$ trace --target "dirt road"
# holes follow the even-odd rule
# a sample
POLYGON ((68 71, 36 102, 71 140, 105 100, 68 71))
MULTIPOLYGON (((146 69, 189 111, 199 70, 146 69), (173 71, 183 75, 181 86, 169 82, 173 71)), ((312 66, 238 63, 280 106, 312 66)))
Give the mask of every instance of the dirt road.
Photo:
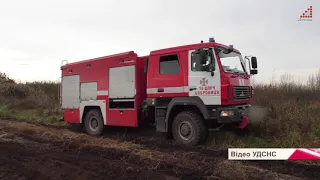
POLYGON ((160 136, 141 130, 141 132, 125 131, 120 132, 113 130, 105 133, 104 137, 91 137, 87 135, 70 131, 70 130, 22 122, 7 120, 0 120, 0 179, 40 179, 75 179, 79 180, 84 179, 151 179, 153 180, 178 179, 266 179, 270 180, 277 179, 317 179, 320 175, 320 166, 302 165, 296 163, 274 162, 239 162, 227 160, 227 151, 219 151, 204 149, 203 147, 187 148, 166 140, 160 136))

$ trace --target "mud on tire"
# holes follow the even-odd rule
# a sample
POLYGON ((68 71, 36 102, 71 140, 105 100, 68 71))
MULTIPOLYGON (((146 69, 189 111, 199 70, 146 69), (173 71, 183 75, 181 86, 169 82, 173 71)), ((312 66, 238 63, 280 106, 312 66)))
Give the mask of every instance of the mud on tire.
POLYGON ((87 134, 95 136, 98 136, 102 134, 104 129, 104 124, 102 115, 100 111, 101 110, 96 109, 92 109, 85 115, 84 120, 84 129, 87 134))
POLYGON ((174 138, 178 143, 183 144, 189 146, 194 146, 204 142, 207 136, 207 129, 201 117, 197 114, 193 112, 189 111, 185 111, 180 113, 174 118, 172 126, 172 134, 174 138))

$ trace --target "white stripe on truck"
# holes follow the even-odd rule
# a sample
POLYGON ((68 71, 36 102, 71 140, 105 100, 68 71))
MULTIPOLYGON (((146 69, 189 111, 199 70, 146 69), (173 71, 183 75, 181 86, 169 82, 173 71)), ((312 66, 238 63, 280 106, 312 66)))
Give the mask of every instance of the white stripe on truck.
POLYGON ((101 96, 102 95, 108 95, 108 90, 102 90, 98 91, 98 94, 96 94, 101 96))
MULTIPOLYGON (((189 87, 187 86, 182 86, 180 87, 163 87, 164 91, 162 92, 158 92, 158 89, 160 88, 147 88, 147 94, 151 94, 164 93, 188 93, 189 91, 189 87)), ((108 90, 100 90, 97 95, 101 96, 102 95, 108 95, 108 90)))
POLYGON ((147 94, 151 94, 164 93, 188 93, 189 91, 189 87, 187 86, 182 86, 180 87, 168 87, 152 88, 147 88, 147 94), (158 89, 160 89, 162 88, 165 90, 162 92, 158 92, 158 89))

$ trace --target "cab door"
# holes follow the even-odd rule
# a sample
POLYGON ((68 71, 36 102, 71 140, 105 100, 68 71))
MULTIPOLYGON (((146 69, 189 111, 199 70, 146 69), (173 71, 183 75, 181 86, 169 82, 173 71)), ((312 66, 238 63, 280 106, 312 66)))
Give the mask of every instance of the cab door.
POLYGON ((156 55, 151 56, 151 60, 150 64, 153 72, 148 73, 147 93, 147 97, 150 98, 175 97, 188 96, 188 91, 185 90, 184 81, 184 75, 182 67, 181 58, 179 53, 162 54, 156 55))
POLYGON ((197 96, 203 101, 205 105, 221 105, 221 88, 220 71, 215 53, 213 53, 214 58, 213 59, 213 63, 215 63, 215 68, 213 77, 210 72, 201 69, 202 64, 198 58, 197 57, 196 59, 194 54, 195 50, 189 50, 188 55, 188 80, 189 92, 189 96, 197 96))

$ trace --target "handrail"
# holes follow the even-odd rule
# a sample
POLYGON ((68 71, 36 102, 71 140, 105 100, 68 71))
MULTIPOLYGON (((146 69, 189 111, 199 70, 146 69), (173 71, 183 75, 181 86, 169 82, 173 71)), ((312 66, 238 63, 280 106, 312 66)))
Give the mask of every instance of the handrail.
POLYGON ((59 82, 58 85, 58 97, 60 105, 62 104, 62 98, 61 94, 62 86, 62 81, 59 79, 62 79, 62 77, 60 77, 58 78, 58 82, 60 81, 60 84, 59 82))
POLYGON ((66 60, 62 60, 61 62, 61 66, 67 65, 68 63, 68 61, 66 60), (63 62, 66 62, 66 64, 63 64, 63 62))

